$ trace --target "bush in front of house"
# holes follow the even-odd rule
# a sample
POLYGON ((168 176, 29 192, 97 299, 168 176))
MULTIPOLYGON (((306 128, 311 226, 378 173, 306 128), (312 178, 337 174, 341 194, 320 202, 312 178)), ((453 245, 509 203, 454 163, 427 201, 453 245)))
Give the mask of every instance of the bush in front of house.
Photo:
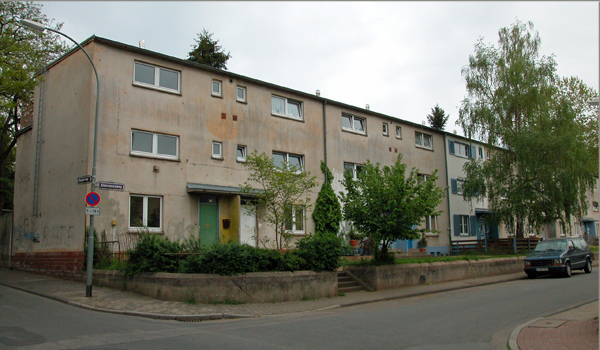
POLYGON ((311 270, 319 272, 325 270, 334 271, 339 265, 339 258, 342 253, 342 243, 339 237, 309 235, 299 241, 296 249, 281 252, 277 250, 259 248, 234 242, 214 244, 208 247, 203 246, 194 240, 189 239, 181 243, 169 241, 166 237, 153 234, 141 234, 141 239, 135 248, 127 253, 128 259, 125 271, 126 275, 131 276, 142 272, 201 273, 227 275, 231 275, 254 272, 288 271, 311 270), (187 255, 175 255, 175 253, 191 253, 187 255))

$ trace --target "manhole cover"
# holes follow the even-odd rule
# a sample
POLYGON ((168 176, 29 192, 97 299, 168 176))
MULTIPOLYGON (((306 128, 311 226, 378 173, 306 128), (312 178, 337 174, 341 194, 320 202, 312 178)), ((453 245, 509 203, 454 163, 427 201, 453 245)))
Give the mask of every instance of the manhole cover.
POLYGON ((557 328, 567 322, 568 321, 562 320, 543 319, 535 322, 529 325, 529 327, 542 328, 557 328))

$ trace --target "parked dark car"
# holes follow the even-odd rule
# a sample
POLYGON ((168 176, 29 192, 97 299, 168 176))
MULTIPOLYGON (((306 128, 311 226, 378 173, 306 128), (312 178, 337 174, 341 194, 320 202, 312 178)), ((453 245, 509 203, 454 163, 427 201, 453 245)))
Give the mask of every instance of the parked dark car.
POLYGON ((533 252, 526 257, 524 261, 524 270, 528 277, 533 279, 539 275, 546 274, 561 275, 566 277, 570 277, 573 270, 582 270, 589 274, 592 270, 592 264, 593 256, 588 245, 584 239, 580 237, 568 237, 564 238, 543 240, 537 244, 533 252))

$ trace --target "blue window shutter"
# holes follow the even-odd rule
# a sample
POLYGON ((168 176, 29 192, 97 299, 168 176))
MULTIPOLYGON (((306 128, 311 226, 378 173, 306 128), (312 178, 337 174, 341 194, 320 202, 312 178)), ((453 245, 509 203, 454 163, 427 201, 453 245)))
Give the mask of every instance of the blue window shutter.
POLYGON ((469 235, 472 236, 476 236, 477 234, 477 217, 475 216, 469 216, 469 235))
POLYGON ((454 141, 449 140, 448 142, 449 144, 449 154, 454 155, 455 153, 454 141))
POLYGON ((453 194, 457 194, 457 180, 455 179, 451 179, 451 190, 453 194))
POLYGON ((453 215, 453 220, 454 220, 453 224, 454 230, 454 236, 459 236, 460 234, 460 216, 458 215, 453 215))

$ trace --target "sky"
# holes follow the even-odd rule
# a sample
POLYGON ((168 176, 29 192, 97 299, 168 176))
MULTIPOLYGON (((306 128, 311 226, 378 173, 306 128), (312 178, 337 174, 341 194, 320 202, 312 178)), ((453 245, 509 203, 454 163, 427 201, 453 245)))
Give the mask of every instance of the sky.
POLYGON ((322 97, 363 108, 369 104, 372 111, 417 123, 425 122, 433 107, 439 105, 450 117, 445 130, 465 135, 456 123, 460 102, 466 95, 465 82, 461 73, 480 38, 488 45, 498 46, 498 31, 515 23, 517 19, 523 22, 532 21, 541 38, 541 55, 554 55, 559 76, 577 76, 595 90, 599 91, 599 28, 600 6, 599 2, 557 1, 425 1, 375 2, 343 1, 283 2, 269 1, 218 2, 200 1, 136 1, 130 2, 42 1, 42 11, 48 18, 65 23, 61 31, 79 42, 93 35, 136 46, 142 38, 147 49, 171 56, 186 59, 198 32, 207 29, 231 57, 227 63, 228 70, 234 73, 312 94, 319 89, 322 97))

